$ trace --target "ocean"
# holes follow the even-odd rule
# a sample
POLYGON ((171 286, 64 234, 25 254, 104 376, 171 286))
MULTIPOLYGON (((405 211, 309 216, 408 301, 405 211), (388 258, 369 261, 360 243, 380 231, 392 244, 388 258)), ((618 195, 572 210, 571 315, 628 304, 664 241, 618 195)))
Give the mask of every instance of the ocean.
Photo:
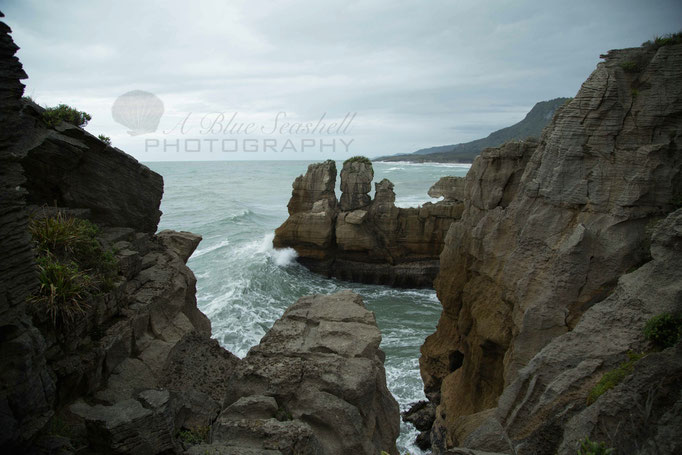
MULTIPOLYGON (((145 164, 163 176, 165 188, 161 208, 163 212, 159 228, 190 231, 202 235, 203 240, 187 263, 197 277, 197 305, 211 320, 214 338, 225 348, 240 357, 244 357, 289 306, 302 296, 317 293, 332 293, 342 289, 350 289, 362 296, 367 307, 374 312, 381 332, 388 386, 404 412, 411 403, 424 398, 418 363, 419 349, 425 338, 435 330, 441 309, 434 290, 394 289, 386 286, 366 285, 325 278, 307 271, 295 261, 296 254, 292 249, 274 250, 272 246, 274 230, 288 218, 287 205, 295 177, 306 172, 309 161, 218 161, 214 162, 151 162, 145 164)), ((464 176, 470 165, 390 163, 375 162, 375 183, 386 177, 395 184, 396 205, 403 207, 416 206, 434 200, 427 195, 428 188, 444 175, 464 176)), ((423 453, 412 443, 418 432, 410 425, 401 423, 401 434, 398 441, 399 452, 413 455, 423 453)), ((337 169, 341 170, 342 162, 337 162, 337 169)))

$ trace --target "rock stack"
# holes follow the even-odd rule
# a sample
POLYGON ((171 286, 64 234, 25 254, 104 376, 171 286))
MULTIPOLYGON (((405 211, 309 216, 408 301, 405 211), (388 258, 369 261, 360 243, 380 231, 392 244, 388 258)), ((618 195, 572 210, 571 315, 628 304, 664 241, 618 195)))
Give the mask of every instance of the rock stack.
POLYGON ((395 206, 395 195, 392 182, 385 179, 376 184, 375 199, 371 199, 369 194, 374 173, 371 163, 365 160, 352 159, 344 163, 341 173, 341 198, 338 204, 331 193, 319 189, 321 180, 334 181, 336 169, 333 161, 311 165, 306 173, 295 180, 289 207, 290 217, 276 230, 273 245, 277 248, 292 247, 297 251, 299 262, 315 272, 351 281, 389 285, 399 287, 431 287, 438 270, 438 260, 449 225, 460 216, 463 205, 461 200, 449 199, 436 203, 427 203, 418 208, 403 209, 395 206), (292 207, 308 209, 292 213, 292 207), (301 200, 309 201, 302 205, 301 200))

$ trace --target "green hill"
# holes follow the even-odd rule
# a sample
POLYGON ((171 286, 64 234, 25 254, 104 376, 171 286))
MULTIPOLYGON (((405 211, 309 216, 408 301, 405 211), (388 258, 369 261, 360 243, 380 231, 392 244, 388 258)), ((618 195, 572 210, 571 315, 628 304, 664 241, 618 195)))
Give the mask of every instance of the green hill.
POLYGON ((424 148, 410 154, 401 154, 376 158, 374 161, 400 161, 423 162, 471 162, 485 148, 498 146, 510 140, 519 140, 531 137, 539 137, 542 130, 549 122, 558 108, 571 98, 557 98, 551 100, 539 102, 533 107, 523 120, 511 126, 495 131, 485 138, 480 139, 465 143, 424 148))

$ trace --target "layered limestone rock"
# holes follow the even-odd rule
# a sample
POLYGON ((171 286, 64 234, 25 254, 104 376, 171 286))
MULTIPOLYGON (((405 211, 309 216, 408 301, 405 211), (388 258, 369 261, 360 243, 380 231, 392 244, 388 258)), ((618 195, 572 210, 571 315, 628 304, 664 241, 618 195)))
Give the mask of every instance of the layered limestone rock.
POLYGON ((441 177, 428 191, 429 197, 438 198, 443 197, 443 200, 448 201, 464 201, 465 195, 465 178, 452 176, 441 177))
POLYGON ((161 176, 152 171, 124 152, 103 142, 84 130, 63 121, 54 128, 46 128, 42 120, 42 108, 29 100, 22 111, 23 121, 20 147, 24 150, 22 161, 26 177, 25 187, 28 191, 27 202, 30 204, 90 209, 90 219, 101 225, 133 228, 139 232, 155 233, 161 214, 159 206, 163 190, 163 182, 161 176))
POLYGON ((328 192, 312 191, 301 195, 301 188, 316 188, 316 182, 321 181, 320 170, 327 180, 336 169, 332 161, 310 166, 306 175, 296 178, 289 207, 301 207, 300 200, 308 200, 309 210, 294 213, 276 230, 273 244, 275 248, 293 247, 298 254, 298 261, 315 272, 347 280, 401 287, 431 287, 438 270, 438 256, 441 251, 446 233, 452 221, 459 218, 464 205, 460 200, 450 199, 435 204, 427 203, 418 208, 399 208, 395 206, 395 196, 392 183, 385 179, 375 184, 375 197, 372 201, 368 194, 373 173, 371 164, 361 161, 347 161, 341 173, 342 200, 338 205, 328 192))
POLYGON ((373 168, 370 162, 348 160, 344 164, 341 173, 341 190, 340 207, 342 211, 350 211, 363 208, 369 205, 371 198, 368 193, 371 191, 371 185, 374 175, 373 168))
POLYGON ((315 203, 324 200, 328 201, 328 205, 331 209, 336 206, 335 186, 337 170, 334 160, 328 160, 322 163, 310 164, 305 176, 302 175, 296 178, 293 184, 292 196, 289 202, 288 207, 289 214, 293 215, 300 212, 307 212, 312 210, 315 203))
MULTIPOLYGON (((123 454, 176 453, 338 453, 337 449, 370 454, 386 450, 394 455, 398 426, 398 406, 387 389, 379 332, 373 316, 353 294, 305 298, 295 305, 243 362, 210 340, 210 322, 196 307, 196 279, 186 263, 202 238, 192 233, 165 230, 155 235, 164 180, 122 152, 108 146, 81 129, 64 123, 52 128, 43 123, 40 107, 21 99, 23 70, 14 56, 16 49, 5 25, 0 23, 0 118, 12 129, 0 133, 2 176, 0 207, 0 249, 2 256, 0 283, 0 449, 5 453, 117 453, 123 454), (51 318, 43 302, 27 298, 39 291, 32 241, 27 228, 29 216, 40 218, 57 216, 86 218, 98 225, 97 243, 115 256, 116 268, 110 289, 76 296, 83 311, 72 318, 51 318), (282 374, 285 363, 296 376, 282 374), (198 450, 200 440, 212 446, 198 450)), ((334 170, 313 199, 329 210, 335 209, 334 170)), ((308 209, 305 190, 298 206, 308 209)))
MULTIPOLYGON (((526 380, 522 368, 532 365, 541 350, 558 337, 566 343, 579 337, 560 336, 575 330, 589 308, 598 309, 614 291, 621 274, 648 261, 649 225, 672 210, 682 191, 682 155, 679 148, 682 112, 682 45, 654 46, 610 52, 583 85, 576 97, 559 110, 536 146, 525 143, 510 144, 484 152, 474 163, 465 180, 465 207, 460 221, 452 223, 445 242, 436 289, 444 308, 436 332, 423 344, 420 364, 427 394, 438 407, 431 437, 435 451, 465 443, 478 432, 489 436, 486 444, 469 446, 483 448, 487 444, 510 451, 505 433, 519 454, 524 441, 530 436, 551 442, 537 453, 553 453, 561 440, 559 410, 578 409, 585 399, 585 385, 550 399, 557 382, 543 390, 539 366, 533 380, 526 380), (545 413, 535 400, 536 393, 545 395, 556 413, 545 413), (498 401, 505 417, 492 421, 498 401), (527 411, 510 411, 529 398, 527 411)), ((620 357, 642 339, 635 331, 614 331, 598 333, 608 355, 620 357)), ((616 360, 585 351, 579 373, 597 382, 603 363, 610 366, 616 360)), ((569 385, 573 373, 557 374, 555 379, 569 385)), ((671 272, 665 278, 666 286, 681 279, 671 272)), ((603 319, 618 319, 619 311, 603 319)))
POLYGON ((395 400, 387 389, 384 368, 384 354, 379 348, 381 336, 373 313, 367 310, 359 296, 347 290, 328 296, 319 295, 304 297, 288 308, 257 346, 253 347, 237 367, 229 382, 224 409, 213 426, 212 446, 225 448, 238 447, 255 450, 278 450, 283 453, 330 454, 348 453, 373 455, 383 451, 393 454, 397 453, 395 441, 399 433, 399 409, 395 400))

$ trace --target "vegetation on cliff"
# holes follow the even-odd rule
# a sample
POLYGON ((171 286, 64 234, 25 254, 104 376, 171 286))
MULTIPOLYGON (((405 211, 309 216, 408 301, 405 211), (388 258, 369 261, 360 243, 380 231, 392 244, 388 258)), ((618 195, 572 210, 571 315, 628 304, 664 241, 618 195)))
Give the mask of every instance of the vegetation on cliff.
POLYGON ((72 124, 79 127, 84 127, 92 119, 91 115, 83 111, 80 111, 72 107, 65 104, 60 104, 55 107, 47 107, 43 113, 43 119, 49 127, 53 127, 57 126, 62 121, 72 124))
POLYGON ((613 388, 623 381, 626 377, 634 371, 635 363, 639 360, 644 357, 645 353, 636 353, 628 352, 628 360, 622 363, 616 368, 604 374, 600 380, 589 393, 587 400, 588 405, 593 403, 602 395, 607 391, 613 388))
POLYGON ((641 45, 648 48, 657 49, 664 46, 682 43, 682 31, 680 32, 674 33, 657 36, 652 40, 646 41, 641 45))
POLYGON ((370 159, 364 156, 354 156, 345 160, 343 164, 352 163, 358 162, 366 164, 371 165, 372 163, 370 159))
POLYGON ((40 286, 38 292, 30 299, 35 305, 43 306, 54 325, 71 323, 87 309, 87 296, 110 290, 113 286, 118 270, 117 262, 112 251, 104 248, 96 238, 99 231, 98 227, 89 221, 65 215, 60 211, 54 216, 35 218, 29 223, 29 229, 36 246, 40 286))
POLYGON ((647 322, 644 328, 644 334, 647 339, 653 343, 656 348, 663 349, 674 346, 682 336, 682 317, 677 316, 670 313, 663 313, 652 318, 647 322))

